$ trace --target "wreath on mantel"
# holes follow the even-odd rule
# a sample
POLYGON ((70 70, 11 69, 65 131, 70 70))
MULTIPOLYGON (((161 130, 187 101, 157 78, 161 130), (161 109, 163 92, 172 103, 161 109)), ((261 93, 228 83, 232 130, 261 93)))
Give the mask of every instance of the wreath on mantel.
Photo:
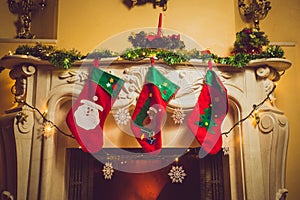
POLYGON ((118 57, 125 60, 136 61, 151 57, 155 57, 162 60, 167 64, 172 65, 177 64, 195 59, 205 62, 209 59, 211 59, 216 63, 228 65, 234 67, 241 68, 248 65, 248 63, 252 60, 264 58, 284 58, 284 50, 279 46, 268 46, 269 41, 265 33, 253 28, 245 28, 236 34, 236 40, 231 55, 226 57, 221 57, 207 50, 201 51, 196 49, 188 50, 190 51, 184 49, 185 46, 179 35, 164 36, 162 35, 148 34, 143 31, 134 34, 128 37, 128 40, 132 43, 133 47, 125 50, 125 52, 119 53, 108 50, 96 50, 86 55, 82 55, 78 50, 74 49, 69 50, 59 49, 52 45, 45 45, 38 43, 34 46, 26 45, 20 45, 14 52, 10 52, 10 55, 30 55, 48 61, 59 68, 69 69, 75 61, 79 61, 88 58, 99 59, 113 57, 118 57))

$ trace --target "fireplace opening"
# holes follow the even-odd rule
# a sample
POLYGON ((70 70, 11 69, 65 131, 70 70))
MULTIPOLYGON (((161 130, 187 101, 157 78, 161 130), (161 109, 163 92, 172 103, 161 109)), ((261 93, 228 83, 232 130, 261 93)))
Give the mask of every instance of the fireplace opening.
MULTIPOLYGON (((182 199, 197 200, 201 199, 206 200, 227 200, 231 199, 229 171, 229 163, 228 156, 224 156, 223 152, 213 155, 209 155, 200 159, 198 155, 199 148, 192 148, 186 153, 180 157, 178 161, 174 161, 159 169, 143 173, 129 173, 113 168, 113 173, 110 179, 104 176, 103 171, 104 164, 90 154, 84 152, 80 149, 71 148, 67 150, 67 169, 68 200, 91 200, 95 199, 116 200, 157 200, 182 199), (171 169, 176 166, 181 167, 186 176, 183 176, 182 182, 172 182, 169 174, 171 169)), ((159 159, 150 160, 148 159, 136 159, 136 156, 131 156, 127 155, 120 155, 114 158, 127 158, 125 159, 120 159, 120 163, 125 164, 130 162, 133 166, 146 165, 152 162, 160 162, 159 159)), ((170 156, 176 149, 163 149, 158 158, 170 156)), ((138 153, 141 149, 124 149, 128 152, 134 152, 138 153)), ((100 152, 99 156, 106 156, 100 152)))

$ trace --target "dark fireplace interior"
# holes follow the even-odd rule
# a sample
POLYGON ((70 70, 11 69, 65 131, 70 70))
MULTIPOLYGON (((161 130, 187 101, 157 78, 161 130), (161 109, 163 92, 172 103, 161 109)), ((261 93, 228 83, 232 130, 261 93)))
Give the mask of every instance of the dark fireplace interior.
MULTIPOLYGON (((192 148, 176 161, 170 163, 162 168, 153 171, 142 173, 130 173, 115 169, 111 179, 105 179, 102 171, 104 164, 90 154, 84 152, 80 149, 67 149, 67 174, 69 174, 66 184, 68 184, 68 200, 100 200, 98 199, 108 200, 182 200, 186 199, 191 200, 230 200, 229 162, 227 157, 221 152, 215 155, 208 155, 200 159, 198 155, 199 148, 192 148), (173 183, 168 174, 171 168, 176 165, 182 166, 186 175, 181 183, 173 183)), ((151 162, 159 162, 159 160, 136 159, 127 155, 118 155, 120 158, 125 157, 133 166, 146 165, 151 162)), ((168 156, 178 149, 163 149, 159 157, 168 156)), ((125 149, 129 152, 136 152, 141 151, 138 149, 125 149)), ((105 156, 100 152, 99 156, 105 156)))

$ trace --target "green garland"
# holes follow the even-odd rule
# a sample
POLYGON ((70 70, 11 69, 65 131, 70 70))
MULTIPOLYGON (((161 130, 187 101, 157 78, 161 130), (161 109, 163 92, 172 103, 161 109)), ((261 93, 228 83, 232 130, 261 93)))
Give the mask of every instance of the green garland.
POLYGON ((269 41, 265 33, 253 28, 245 28, 236 33, 236 39, 233 50, 231 55, 227 57, 220 57, 207 51, 200 51, 196 49, 193 49, 189 51, 185 50, 185 43, 180 39, 180 35, 172 35, 166 36, 154 34, 148 34, 143 31, 131 35, 127 38, 132 44, 134 48, 131 48, 120 54, 109 50, 96 50, 84 56, 80 54, 80 52, 74 49, 70 50, 60 50, 53 46, 47 46, 39 43, 34 46, 22 45, 16 49, 15 54, 24 55, 29 55, 37 57, 44 60, 47 60, 55 66, 59 68, 69 69, 74 62, 87 58, 90 59, 97 59, 120 56, 123 59, 133 61, 138 61, 146 58, 153 57, 163 60, 166 64, 173 65, 189 61, 192 59, 199 59, 204 62, 209 59, 213 59, 215 63, 224 64, 235 67, 241 68, 247 65, 251 60, 262 58, 283 58, 284 52, 280 46, 268 46, 264 52, 261 47, 268 45, 269 41))
POLYGON ((266 50, 261 52, 260 54, 250 54, 242 52, 243 53, 237 53, 231 56, 225 57, 220 57, 213 55, 213 59, 215 63, 217 63, 224 64, 241 68, 245 66, 252 60, 263 58, 282 58, 284 57, 284 53, 283 49, 279 46, 275 45, 276 46, 268 46, 266 50))
POLYGON ((15 54, 20 55, 30 55, 41 59, 46 60, 53 64, 55 66, 59 68, 69 69, 74 62, 80 60, 84 58, 84 56, 82 56, 80 52, 74 49, 68 50, 60 50, 53 46, 43 45, 39 43, 34 46, 25 45, 21 45, 15 50, 15 54))
POLYGON ((121 57, 126 60, 136 61, 141 60, 145 58, 154 56, 168 64, 171 65, 177 64, 188 61, 192 59, 199 59, 205 62, 209 59, 213 59, 215 63, 224 64, 229 65, 233 67, 241 68, 245 66, 252 60, 262 58, 283 58, 284 52, 280 46, 268 46, 266 50, 261 52, 261 54, 257 54, 239 53, 226 57, 220 57, 214 54, 211 54, 206 51, 201 51, 194 49, 190 51, 180 50, 175 51, 171 51, 160 49, 147 49, 149 48, 143 49, 140 48, 136 49, 129 49, 122 54, 121 57))
POLYGON ((187 61, 189 60, 188 56, 180 51, 180 52, 166 50, 164 49, 160 49, 142 48, 139 48, 135 49, 127 49, 120 57, 126 60, 137 61, 142 60, 145 58, 151 57, 155 57, 162 60, 166 63, 170 65, 176 64, 187 61))
POLYGON ((209 59, 213 59, 215 63, 226 64, 235 67, 241 68, 247 65, 250 60, 262 58, 275 58, 273 57, 281 58, 284 56, 284 52, 281 47, 277 46, 268 46, 267 49, 259 54, 237 53, 228 57, 220 57, 214 54, 211 54, 206 51, 201 51, 194 49, 189 51, 185 50, 174 50, 158 49, 144 48, 128 49, 124 52, 120 54, 113 52, 109 50, 97 50, 88 54, 85 56, 81 55, 78 51, 74 49, 70 50, 60 50, 53 46, 49 46, 40 44, 36 44, 35 46, 23 45, 20 46, 16 49, 15 54, 20 55, 29 55, 37 57, 44 60, 47 60, 55 66, 59 68, 69 69, 75 61, 79 61, 86 58, 95 59, 99 59, 109 57, 114 57, 119 56, 125 60, 138 61, 150 57, 155 57, 162 60, 167 64, 172 65, 177 64, 188 61, 192 59, 200 59, 204 62, 209 59))
POLYGON ((102 58, 116 57, 119 56, 118 53, 114 52, 110 50, 105 50, 99 51, 101 50, 96 50, 92 52, 88 54, 87 54, 86 58, 91 59, 98 59, 98 60, 102 58))

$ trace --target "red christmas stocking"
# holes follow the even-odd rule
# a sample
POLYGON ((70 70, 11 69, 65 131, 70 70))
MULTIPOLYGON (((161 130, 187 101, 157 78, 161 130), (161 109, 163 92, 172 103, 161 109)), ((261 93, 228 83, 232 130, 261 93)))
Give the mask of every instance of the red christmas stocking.
POLYGON ((166 112, 166 106, 172 96, 176 93, 179 88, 178 86, 169 80, 163 75, 154 67, 150 67, 147 74, 146 78, 146 82, 143 87, 136 105, 133 115, 132 114, 131 128, 137 140, 142 147, 145 152, 159 152, 162 146, 161 135, 161 131, 163 119, 166 112))
POLYGON ((123 80, 97 68, 93 68, 91 76, 91 79, 88 80, 82 91, 75 102, 70 110, 67 115, 66 121, 68 126, 75 138, 81 146, 83 151, 93 153, 95 153, 102 149, 103 143, 103 126, 107 116, 115 100, 119 93, 124 82, 123 80))
POLYGON ((209 69, 206 74, 204 84, 195 107, 188 118, 188 125, 189 127, 196 137, 197 140, 200 144, 202 149, 207 153, 212 154, 216 154, 221 149, 222 145, 221 125, 228 111, 228 102, 227 91, 220 80, 216 74, 213 70, 209 69))

